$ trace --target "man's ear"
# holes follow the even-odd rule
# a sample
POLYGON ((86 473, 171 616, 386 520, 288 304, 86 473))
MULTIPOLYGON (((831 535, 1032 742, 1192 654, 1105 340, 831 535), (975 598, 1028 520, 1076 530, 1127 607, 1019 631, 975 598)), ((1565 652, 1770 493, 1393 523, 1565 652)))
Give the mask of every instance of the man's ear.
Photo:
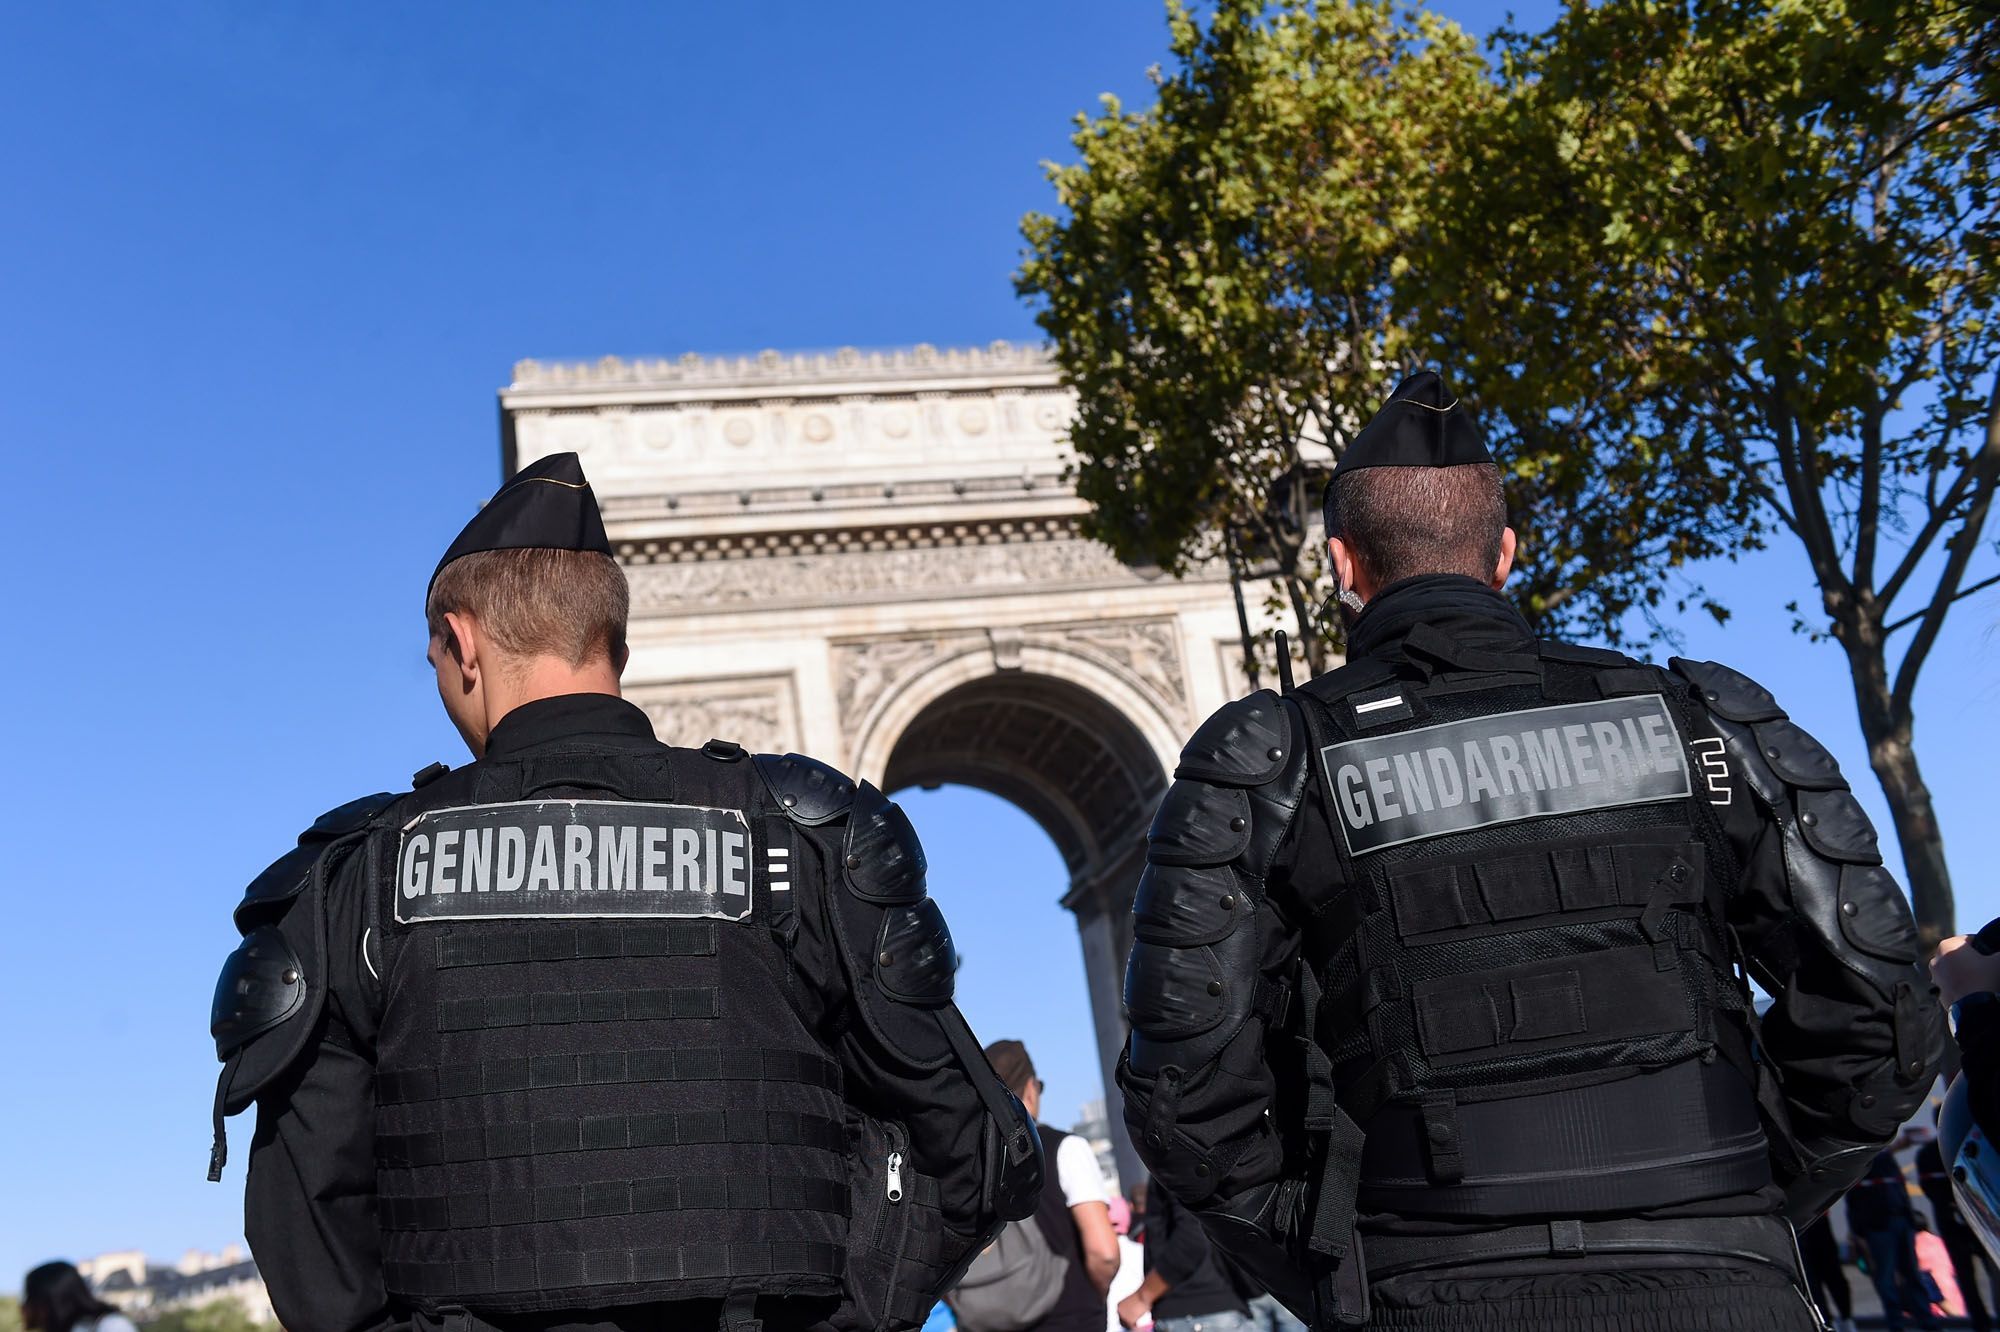
POLYGON ((611 663, 614 669, 614 675, 621 679, 629 661, 630 653, 629 644, 621 642, 616 647, 612 654, 611 663))
POLYGON ((1358 578, 1357 562, 1352 551, 1340 537, 1328 538, 1329 554, 1332 568, 1339 587, 1343 589, 1354 589, 1358 578))
POLYGON ((1500 554, 1491 584, 1496 590, 1503 589, 1513 567, 1517 546, 1517 535, 1511 527, 1505 527, 1501 533, 1500 554))
POLYGON ((444 647, 458 665, 468 687, 475 681, 480 668, 479 637, 475 629, 475 622, 471 617, 460 612, 445 612, 445 627, 442 637, 444 647))

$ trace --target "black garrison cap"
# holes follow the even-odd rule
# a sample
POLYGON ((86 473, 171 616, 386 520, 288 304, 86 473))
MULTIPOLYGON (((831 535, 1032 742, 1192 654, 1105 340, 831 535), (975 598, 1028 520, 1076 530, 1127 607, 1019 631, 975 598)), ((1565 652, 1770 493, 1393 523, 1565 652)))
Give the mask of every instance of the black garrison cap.
POLYGON ((1410 467, 1442 467, 1493 462, 1479 427, 1435 372, 1425 370, 1409 376, 1398 385, 1383 406, 1351 442, 1336 465, 1334 477, 1363 468, 1393 466, 1410 467))
POLYGON ((454 539, 432 574, 432 585, 445 566, 464 556, 483 551, 530 548, 592 551, 611 556, 612 552, 597 503, 575 452, 552 454, 528 465, 505 483, 454 539))

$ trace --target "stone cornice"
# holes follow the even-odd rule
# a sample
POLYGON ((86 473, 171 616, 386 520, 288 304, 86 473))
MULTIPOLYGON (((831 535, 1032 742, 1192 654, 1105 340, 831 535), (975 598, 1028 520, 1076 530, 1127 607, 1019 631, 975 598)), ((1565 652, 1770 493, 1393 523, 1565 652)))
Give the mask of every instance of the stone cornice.
POLYGON ((705 357, 691 352, 676 359, 606 357, 590 362, 546 362, 524 359, 514 366, 513 379, 502 395, 604 391, 619 393, 658 391, 719 391, 893 382, 897 384, 988 378, 1055 380, 1057 369, 1047 347, 998 340, 982 348, 937 348, 925 343, 909 348, 864 351, 850 346, 832 351, 785 354, 768 350, 752 356, 705 357))

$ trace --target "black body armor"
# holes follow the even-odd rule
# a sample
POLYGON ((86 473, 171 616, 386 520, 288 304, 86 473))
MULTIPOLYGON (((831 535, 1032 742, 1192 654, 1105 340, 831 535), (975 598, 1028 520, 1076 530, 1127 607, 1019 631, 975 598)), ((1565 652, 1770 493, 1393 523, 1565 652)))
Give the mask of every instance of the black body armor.
MULTIPOLYGON (((1370 1322, 1369 1284, 1391 1276, 1399 1303, 1372 1311, 1382 1326, 1452 1326, 1466 1270, 1499 1261, 1551 1262, 1584 1272, 1617 1272, 1621 1255, 1704 1255, 1745 1267, 1770 1326, 1799 1325, 1791 1220, 1822 1211, 1922 1099, 1940 1055, 1940 1017, 1917 970, 1910 914, 1830 756, 1744 677, 1710 663, 1644 664, 1618 653, 1535 640, 1504 600, 1469 579, 1415 578, 1380 595, 1357 627, 1354 661, 1282 697, 1267 691, 1224 707, 1191 738, 1150 833, 1126 992, 1134 1032, 1119 1077, 1135 1142, 1158 1183, 1196 1211, 1214 1239, 1280 1299, 1321 1328, 1370 1322), (1456 1295, 1404 1294, 1412 1275, 1460 1272, 1456 1295), (1761 1024, 1749 999, 1746 970, 1781 1001, 1761 1024)), ((1632 1327, 1673 1327, 1672 1301, 1752 1298, 1693 1289, 1571 1307, 1533 1303, 1565 1288, 1501 1283, 1480 1316, 1507 1329, 1550 1317, 1644 1317, 1632 1327)))
MULTIPOLYGON (((747 1321, 751 1299, 818 1311, 837 1332, 912 1328, 1003 1223, 1033 1210, 1041 1152, 1026 1112, 999 1084, 952 1002, 956 956, 942 916, 926 892, 924 853, 902 810, 873 788, 799 755, 755 757, 721 741, 697 751, 659 746, 638 709, 603 698, 528 705, 507 749, 395 799, 379 798, 334 812, 257 883, 241 911, 247 938, 225 968, 212 1025, 224 1060, 217 1116, 260 1099, 260 1137, 297 1135, 290 1152, 373 1143, 373 1232, 342 1240, 357 1257, 379 1251, 380 1287, 394 1310, 500 1319, 544 1311, 726 1306, 747 1321), (330 1059, 329 1045, 369 1060, 371 1104, 340 1105, 373 1126, 299 1120, 290 1087, 330 1059), (561 748, 566 724, 619 733, 588 749, 561 748)), ((251 1238, 321 1223, 305 1197, 251 1223, 251 1238)))
MULTIPOLYGON (((841 1073, 790 997, 789 963, 776 932, 784 896, 768 865, 729 857, 725 877, 716 886, 742 886, 740 919, 729 911, 728 895, 687 884, 629 893, 641 905, 689 912, 637 919, 561 915, 538 917, 530 878, 514 894, 508 918, 422 917, 405 894, 417 865, 424 810, 490 807, 501 826, 543 827, 539 812, 575 810, 576 819, 648 809, 630 842, 642 885, 649 853, 670 882, 677 838, 685 851, 695 829, 718 841, 689 857, 704 877, 724 875, 722 836, 678 813, 689 806, 740 812, 740 846, 768 849, 766 836, 750 837, 768 800, 751 764, 708 762, 682 751, 599 764, 589 790, 559 780, 543 787, 525 764, 481 764, 474 783, 446 776, 409 800, 366 849, 382 926, 383 1024, 377 1041, 377 1160, 388 1290, 421 1308, 445 1302, 501 1311, 724 1297, 734 1288, 830 1294, 839 1287, 849 1193, 841 1073), (673 759, 702 766, 676 775, 673 759)), ((601 873, 614 839, 594 838, 589 862, 553 844, 559 871, 601 873)), ((427 852, 433 888, 444 879, 441 828, 427 852)), ((474 876, 464 840, 458 887, 474 876)))

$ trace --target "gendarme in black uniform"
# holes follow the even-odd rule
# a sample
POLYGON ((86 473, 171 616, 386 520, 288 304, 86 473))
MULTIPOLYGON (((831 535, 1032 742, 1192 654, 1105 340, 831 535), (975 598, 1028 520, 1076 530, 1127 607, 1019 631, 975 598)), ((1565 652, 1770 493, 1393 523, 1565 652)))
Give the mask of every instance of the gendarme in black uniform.
MULTIPOLYGON (((804 1326, 830 1316, 839 1328, 911 1327, 1003 1221, 1033 1209, 1040 1162, 1025 1113, 997 1082, 951 1001, 954 955, 942 916, 925 892, 923 853, 904 814, 877 791, 798 755, 752 757, 725 741, 692 751, 660 744, 642 710, 609 694, 570 694, 524 703, 495 724, 479 762, 331 812, 253 884, 235 916, 246 937, 219 982, 214 1023, 223 1069, 217 1115, 258 1103, 245 1227, 280 1316, 294 1332, 388 1326, 604 1329, 804 1326)), ((534 466, 498 495, 449 553, 527 545, 609 551, 573 455, 534 466), (550 505, 588 505, 585 537, 550 535, 550 505)))
MULTIPOLYGON (((1152 829, 1126 992, 1135 1033, 1120 1078, 1133 1137, 1149 1167, 1259 1279, 1319 1326, 1667 1329, 1807 1329, 1818 1324, 1796 1287, 1792 1232, 1856 1179, 1932 1085, 1943 1033, 1906 904, 1835 761, 1757 684, 1717 664, 1680 660, 1663 670, 1616 653, 1538 640, 1503 595, 1471 578, 1439 574, 1386 586, 1351 625, 1348 663, 1283 697, 1266 691, 1222 709, 1191 739, 1152 829), (1759 1029, 1738 964, 1777 999, 1759 1029)), ((1477 463, 1486 451, 1433 375, 1405 385, 1348 452, 1354 466, 1477 463)))

